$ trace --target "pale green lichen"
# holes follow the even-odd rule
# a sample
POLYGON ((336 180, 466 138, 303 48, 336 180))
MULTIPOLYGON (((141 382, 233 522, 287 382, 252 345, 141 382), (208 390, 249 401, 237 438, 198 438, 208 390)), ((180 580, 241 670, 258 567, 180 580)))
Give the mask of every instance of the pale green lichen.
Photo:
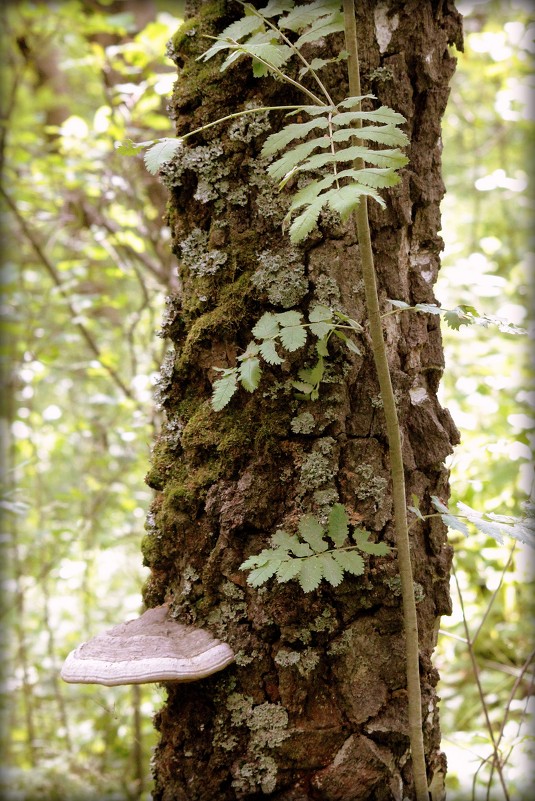
POLYGON ((184 146, 179 147, 171 160, 160 167, 159 174, 164 184, 170 189, 181 186, 184 174, 188 170, 194 172, 198 179, 197 187, 193 197, 204 204, 218 199, 229 191, 229 183, 226 179, 231 170, 225 160, 223 148, 219 143, 191 148, 184 146))
POLYGON ((299 304, 308 292, 308 281, 305 275, 305 268, 300 254, 294 247, 279 254, 267 250, 262 252, 258 257, 258 267, 251 279, 253 284, 262 291, 266 292, 270 303, 285 308, 291 308, 299 304))
POLYGON ((232 784, 236 791, 241 793, 254 792, 259 786, 266 795, 273 792, 276 786, 277 765, 273 757, 265 753, 266 749, 276 748, 289 736, 288 727, 288 715, 285 709, 280 705, 267 702, 254 706, 252 697, 233 692, 227 698, 226 707, 231 716, 231 725, 238 727, 246 726, 250 732, 245 761, 237 768, 232 784))
POLYGON ((249 655, 241 648, 235 655, 235 663, 240 666, 245 666, 249 664, 259 657, 259 653, 255 648, 249 655))
POLYGON ((336 621, 332 613, 329 609, 325 609, 322 613, 315 618, 311 623, 297 630, 296 635, 306 646, 311 642, 313 633, 320 633, 324 632, 329 633, 333 632, 337 626, 336 621))
POLYGON ((265 171, 268 163, 265 159, 258 159, 249 161, 250 174, 249 172, 249 182, 250 186, 258 188, 258 193, 256 199, 256 206, 257 212, 260 216, 269 221, 275 226, 282 225, 285 216, 288 211, 289 203, 289 197, 284 193, 278 191, 276 185, 265 171))
POLYGON ((274 659, 277 664, 283 667, 289 667, 294 665, 298 663, 301 657, 300 652, 295 651, 282 647, 278 652, 274 659))
POLYGON ((175 350, 172 346, 166 353, 161 365, 158 376, 155 382, 154 398, 156 409, 161 410, 168 399, 172 383, 175 360, 175 350))
POLYGON ((182 595, 186 596, 191 593, 193 586, 194 582, 198 581, 200 577, 198 573, 190 566, 186 566, 182 574, 182 595))
POLYGON ((384 477, 375 475, 373 466, 367 464, 362 464, 354 467, 354 472, 359 478, 360 482, 355 494, 359 500, 364 500, 371 497, 377 505, 383 500, 388 484, 388 480, 384 477))
POLYGON ((335 467, 331 461, 319 452, 312 452, 306 456, 301 466, 300 477, 300 483, 307 489, 316 489, 331 480, 336 472, 335 467))
POLYGON ((211 275, 218 271, 220 267, 224 265, 228 258, 228 254, 216 249, 209 250, 208 233, 196 227, 186 239, 180 243, 181 259, 183 265, 187 267, 192 274, 196 276, 200 276, 211 275))
MULTIPOLYGON (((394 596, 401 596, 402 592, 401 585, 401 578, 398 576, 385 579, 385 583, 391 591, 394 596)), ((422 585, 418 582, 413 582, 413 588, 415 600, 416 603, 420 603, 425 597, 425 591, 422 585)))
POLYGON ((340 299, 340 290, 337 283, 332 277, 322 274, 317 278, 314 293, 314 297, 318 304, 336 308, 340 299))
MULTIPOLYGON (((249 114, 239 117, 232 122, 228 129, 228 135, 231 140, 249 143, 258 136, 271 130, 271 125, 268 112, 265 111, 254 114, 249 114)), ((244 108, 247 110, 258 108, 259 104, 255 102, 247 102, 244 108)))
POLYGON ((292 431, 297 434, 309 434, 313 432, 315 425, 315 418, 310 412, 304 412, 291 419, 290 426, 292 431))
POLYGON ((313 495, 313 499, 319 507, 328 510, 336 503, 339 501, 339 496, 338 491, 334 488, 328 488, 323 490, 316 490, 313 495))
POLYGON ((245 602, 241 602, 234 600, 223 600, 216 609, 213 610, 208 616, 208 623, 215 631, 218 636, 224 639, 228 634, 227 628, 230 623, 247 617, 247 607, 245 602))

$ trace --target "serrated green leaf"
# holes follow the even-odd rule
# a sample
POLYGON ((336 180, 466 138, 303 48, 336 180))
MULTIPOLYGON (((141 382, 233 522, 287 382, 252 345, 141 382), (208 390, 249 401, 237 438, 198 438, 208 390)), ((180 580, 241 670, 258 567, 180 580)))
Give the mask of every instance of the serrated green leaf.
POLYGON ((247 578, 247 582, 250 586, 257 587, 263 584, 276 573, 282 563, 282 559, 273 559, 266 564, 252 570, 247 578))
POLYGON ((290 352, 296 351, 306 343, 307 335, 306 328, 302 325, 288 325, 282 327, 279 335, 280 341, 283 347, 290 352))
POLYGON ((437 511, 443 513, 449 513, 449 509, 442 501, 438 496, 432 494, 431 499, 432 504, 437 511))
MULTIPOLYGON (((403 147, 409 145, 409 140, 406 134, 400 129, 393 125, 385 124, 387 125, 367 126, 350 128, 334 131, 332 139, 336 142, 339 141, 345 141, 349 136, 391 146, 398 146, 403 147)), ((333 117, 331 122, 336 126, 348 126, 362 115, 358 112, 344 112, 333 117)))
POLYGON ((311 61, 309 66, 306 66, 300 69, 299 74, 300 79, 311 70, 318 71, 325 66, 332 63, 334 63, 339 59, 330 59, 316 58, 311 61))
POLYGON ((444 312, 444 317, 448 326, 454 330, 458 330, 463 325, 471 325, 474 323, 474 319, 463 311, 460 307, 458 307, 452 310, 448 310, 444 312))
POLYGON ((278 323, 282 326, 298 326, 302 324, 302 315, 298 312, 294 310, 290 310, 285 312, 281 312, 274 315, 278 323))
POLYGON ((303 368, 299 369, 298 374, 299 378, 308 385, 312 385, 312 387, 316 387, 321 381, 324 375, 324 361, 322 356, 319 356, 317 363, 311 368, 303 368))
POLYGON ((345 343, 349 350, 355 354, 358 355, 362 355, 362 352, 360 348, 350 339, 346 337, 345 339, 345 343))
POLYGON ((332 312, 329 307, 317 304, 310 311, 308 316, 310 322, 319 322, 332 317, 332 312))
POLYGON ((290 558, 289 559, 281 563, 276 573, 276 578, 279 583, 284 583, 296 577, 300 573, 301 567, 300 560, 290 558))
POLYGON ((368 95, 357 96, 353 96, 345 99, 336 105, 338 109, 338 107, 348 108, 352 108, 359 105, 363 99, 368 99, 377 100, 376 96, 372 94, 366 94, 368 95))
POLYGON ((269 312, 265 312, 252 329, 252 334, 258 339, 268 339, 276 337, 279 332, 279 324, 274 314, 269 312))
POLYGON ((330 138, 326 135, 299 144, 287 152, 276 161, 269 165, 267 169, 268 174, 275 180, 279 181, 287 176, 289 172, 312 153, 318 147, 326 148, 330 146, 330 138))
POLYGON ((140 143, 136 143, 130 139, 126 139, 122 142, 116 141, 114 144, 115 149, 118 154, 126 156, 131 156, 139 154, 142 149, 153 144, 155 140, 140 143))
POLYGON ((237 368, 227 371, 221 378, 214 381, 211 402, 212 408, 216 411, 220 411, 227 405, 237 389, 237 368))
POLYGON ((332 553, 333 557, 342 568, 345 571, 351 573, 356 576, 362 575, 364 571, 364 561, 360 555, 354 551, 333 551, 332 553))
POLYGON ((287 45, 267 43, 254 43, 246 42, 237 48, 240 54, 246 54, 253 58, 260 59, 265 62, 270 66, 278 69, 292 56, 293 52, 287 45))
POLYGON ((294 4, 293 0, 269 0, 268 5, 258 10, 264 17, 269 18, 280 14, 286 11, 290 11, 294 8, 294 4))
POLYGON ((288 29, 293 31, 298 32, 317 21, 321 17, 326 15, 339 8, 339 4, 338 0, 315 0, 314 2, 298 5, 284 18, 279 23, 280 28, 288 29))
POLYGON ((324 306, 317 305, 309 312, 309 331, 321 340, 325 338, 334 329, 334 323, 332 320, 332 313, 330 309, 324 306))
POLYGON ((238 41, 244 37, 250 35, 263 26, 263 21, 255 15, 250 14, 243 17, 227 26, 218 37, 218 41, 238 41))
MULTIPOLYGON (((366 121, 396 125, 402 124, 406 122, 406 118, 401 114, 386 106, 382 106, 377 109, 369 111, 358 111, 352 113, 359 115, 354 118, 366 121)), ((361 103, 359 98, 350 98, 338 104, 338 107, 349 108, 353 108, 361 103)), ((369 95, 365 98, 375 99, 374 96, 369 95)))
POLYGON ((147 150, 144 156, 144 160, 148 171, 152 174, 156 174, 157 170, 165 163, 170 161, 181 144, 181 139, 174 139, 166 138, 159 141, 147 150))
POLYGON ((315 553, 311 549, 308 543, 299 543, 292 545, 291 551, 297 557, 302 558, 311 556, 315 553))
POLYGON ((353 539, 361 551, 372 555, 383 556, 389 553, 392 549, 385 543, 378 543, 370 542, 369 539, 370 533, 362 529, 355 528, 352 535, 353 539))
POLYGON ((297 244, 306 238, 316 225, 322 208, 325 202, 321 197, 315 199, 293 222, 290 227, 289 231, 292 244, 297 244))
POLYGON ((411 308, 410 304, 403 301, 399 300, 388 299, 388 302, 395 307, 404 310, 411 309, 411 308))
POLYGON ((412 307, 415 311, 437 315, 443 314, 443 310, 435 304, 419 303, 412 307))
POLYGON ((262 356, 267 363, 271 365, 278 365, 282 364, 284 360, 277 353, 274 341, 270 339, 265 340, 260 344, 259 349, 262 356))
POLYGON ((295 43, 296 48, 300 49, 306 42, 314 42, 330 34, 344 31, 344 19, 343 15, 339 10, 335 12, 319 19, 303 34, 299 38, 295 43))
POLYGON ((282 129, 272 134, 266 139, 261 152, 261 157, 266 157, 272 155, 285 147, 293 140, 304 138, 309 132, 315 128, 328 128, 329 123, 327 118, 322 117, 318 118, 314 118, 304 123, 292 123, 286 126, 282 129))
POLYGON ((323 576, 331 585, 335 587, 339 585, 343 579, 343 569, 333 557, 332 552, 327 552, 318 555, 317 558, 321 566, 323 576))
POLYGON ((318 587, 322 578, 322 565, 317 556, 316 556, 300 561, 300 569, 298 577, 299 582, 304 592, 308 592, 312 591, 318 587))
POLYGON ((317 553, 321 553, 328 549, 328 544, 323 538, 324 532, 323 528, 317 519, 312 515, 305 515, 299 520, 298 529, 302 537, 312 548, 317 553))
POLYGON ((238 368, 240 384, 250 393, 255 391, 258 387, 261 375, 261 369, 259 359, 256 357, 251 357, 243 360, 238 368))
POLYGON ((342 547, 349 536, 348 519, 346 511, 343 505, 339 503, 335 503, 331 509, 329 514, 327 534, 337 547, 342 547))
POLYGON ((369 196, 376 200, 382 207, 386 206, 385 202, 377 192, 373 188, 355 184, 349 184, 337 190, 333 189, 323 195, 331 208, 338 213, 343 221, 347 219, 351 213, 358 205, 362 196, 369 196))
POLYGON ((286 549, 287 550, 291 550, 295 545, 299 544, 299 540, 295 534, 290 534, 283 530, 277 530, 271 538, 271 540, 274 546, 286 549))
POLYGON ((316 351, 318 356, 325 357, 329 357, 328 345, 328 341, 325 337, 325 339, 319 339, 316 343, 316 351))
POLYGON ((314 386, 306 382, 293 381, 292 386, 297 390, 305 395, 309 395, 314 390, 314 386))

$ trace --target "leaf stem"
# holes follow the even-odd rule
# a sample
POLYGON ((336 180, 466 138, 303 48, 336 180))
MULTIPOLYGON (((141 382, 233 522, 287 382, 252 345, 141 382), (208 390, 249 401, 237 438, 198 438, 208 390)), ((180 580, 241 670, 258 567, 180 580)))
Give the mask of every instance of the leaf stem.
MULTIPOLYGON (((362 270, 374 360, 378 376, 385 416, 390 458, 396 538, 401 585, 405 638, 410 748, 412 757, 414 783, 417 801, 429 801, 422 723, 422 708, 419 663, 419 649, 418 626, 411 560, 401 434, 382 327, 367 207, 367 196, 362 196, 356 210, 353 214, 359 244, 362 270)), ((348 54, 349 91, 351 96, 361 96, 356 20, 353 0, 343 0, 346 47, 348 54)), ((362 159, 355 164, 356 169, 362 168, 362 159)), ((362 127, 362 120, 356 120, 357 127, 362 127)))
POLYGON ((314 69, 311 66, 311 65, 296 46, 286 37, 282 31, 267 18, 263 15, 249 3, 242 2, 242 0, 237 0, 243 7, 248 9, 256 16, 262 19, 265 24, 266 24, 279 35, 306 67, 313 77, 328 101, 329 105, 334 105, 334 102, 330 96, 328 91, 314 69))

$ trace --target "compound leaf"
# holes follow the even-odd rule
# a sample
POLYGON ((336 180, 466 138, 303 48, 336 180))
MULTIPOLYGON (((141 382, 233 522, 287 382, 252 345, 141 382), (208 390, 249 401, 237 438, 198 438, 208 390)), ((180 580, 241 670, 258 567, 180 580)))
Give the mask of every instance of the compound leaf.
POLYGON ((240 382, 245 389, 249 392, 254 392, 258 387, 261 375, 261 369, 259 359, 256 357, 250 357, 243 360, 239 368, 239 374, 240 382))
POLYGON ((342 568, 345 571, 351 573, 356 576, 362 575, 364 571, 364 561, 360 555, 354 551, 335 551, 332 552, 333 557, 342 568))
POLYGON ((279 583, 284 583, 296 577, 300 573, 301 567, 301 560, 289 558, 288 560, 282 562, 276 572, 276 576, 279 583))
POLYGON ((272 155, 288 145, 292 140, 302 138, 315 128, 328 128, 329 123, 327 117, 317 117, 303 123, 292 123, 280 130, 272 134, 266 139, 261 152, 261 156, 266 157, 272 155))
POLYGON ((339 563, 334 559, 332 553, 326 552, 318 555, 317 558, 321 566, 323 577, 333 586, 338 586, 341 582, 343 578, 343 570, 339 563))
POLYGON ((328 527, 328 535, 337 547, 342 547, 349 535, 348 523, 348 519, 346 511, 343 505, 339 503, 335 503, 331 509, 329 514, 328 527))
POLYGON ((252 330, 253 335, 258 339, 269 339, 277 336, 279 332, 279 324, 274 314, 269 312, 265 312, 255 325, 252 330))
POLYGON ((327 550, 328 546, 327 542, 323 538, 324 532, 323 528, 317 519, 312 515, 305 515, 300 520, 298 526, 299 531, 302 537, 312 548, 317 554, 327 550))
POLYGON ((215 411, 220 411, 227 405, 237 389, 237 368, 225 372, 222 377, 214 381, 211 402, 212 406, 215 411))
POLYGON ((372 555, 383 556, 389 553, 391 549, 386 543, 378 543, 370 542, 369 539, 370 533, 362 529, 355 528, 352 536, 359 549, 364 552, 372 555))
POLYGON ((266 339, 260 344, 259 349, 262 356, 267 363, 273 365, 278 365, 282 364, 284 360, 277 353, 274 341, 271 339, 266 339))
POLYGON ((299 582, 304 592, 310 592, 318 587, 322 578, 322 566, 317 556, 312 557, 307 559, 303 559, 300 563, 300 569, 298 577, 299 582))
POLYGON ((280 333, 280 341, 284 348, 290 352, 296 351, 306 343, 307 333, 303 325, 299 324, 291 324, 282 326, 280 333))
POLYGON ((177 139, 163 138, 147 150, 144 156, 144 160, 148 171, 154 175, 163 164, 171 160, 176 151, 181 144, 182 139, 177 139))

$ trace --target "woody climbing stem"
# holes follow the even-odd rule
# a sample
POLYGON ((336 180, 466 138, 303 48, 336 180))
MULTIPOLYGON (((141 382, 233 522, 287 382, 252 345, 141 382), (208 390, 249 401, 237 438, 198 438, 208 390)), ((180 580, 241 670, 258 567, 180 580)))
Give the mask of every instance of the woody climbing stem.
MULTIPOLYGON (((417 801, 429 801, 422 727, 418 627, 411 561, 404 473, 400 428, 382 328, 367 207, 367 197, 362 197, 357 208, 353 213, 360 251, 362 276, 364 284, 369 326, 372 343, 374 360, 377 371, 386 422, 392 482, 398 564, 400 573, 404 620, 409 721, 409 729, 415 788, 417 801)), ((349 54, 348 63, 349 88, 351 96, 361 96, 356 23, 353 0, 343 0, 346 47, 349 54)), ((363 121, 356 119, 355 124, 359 128, 363 121)), ((356 169, 362 168, 362 164, 356 164, 356 169)))

